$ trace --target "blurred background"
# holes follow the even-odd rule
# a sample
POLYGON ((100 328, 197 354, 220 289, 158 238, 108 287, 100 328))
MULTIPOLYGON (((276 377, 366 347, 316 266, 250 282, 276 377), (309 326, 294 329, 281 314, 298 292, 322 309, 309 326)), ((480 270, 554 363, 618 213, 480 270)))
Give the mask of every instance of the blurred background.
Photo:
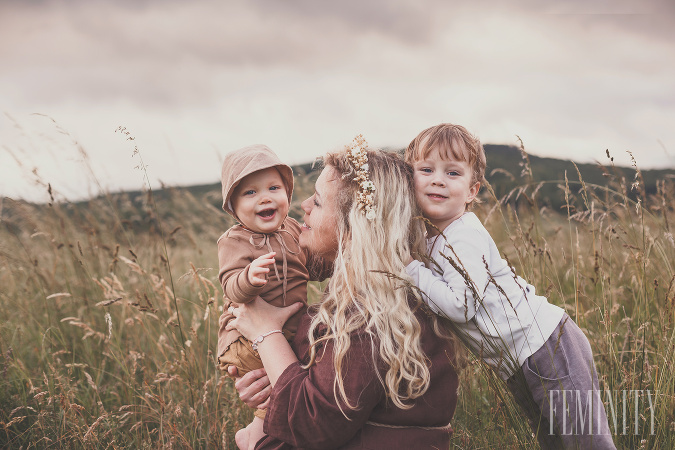
POLYGON ((517 134, 531 154, 585 162, 606 161, 606 149, 619 165, 630 165, 630 150, 641 168, 675 168, 675 5, 665 0, 577 1, 517 0, 506 5, 490 0, 463 4, 438 0, 249 1, 101 0, 0 1, 0 195, 42 202, 49 200, 48 183, 56 199, 76 200, 96 195, 103 190, 137 189, 145 185, 192 185, 218 182, 224 153, 252 143, 266 143, 290 164, 305 163, 362 133, 373 147, 402 148, 422 129, 441 122, 462 123, 486 143, 518 145, 517 134), (115 132, 122 125, 130 134, 115 132))

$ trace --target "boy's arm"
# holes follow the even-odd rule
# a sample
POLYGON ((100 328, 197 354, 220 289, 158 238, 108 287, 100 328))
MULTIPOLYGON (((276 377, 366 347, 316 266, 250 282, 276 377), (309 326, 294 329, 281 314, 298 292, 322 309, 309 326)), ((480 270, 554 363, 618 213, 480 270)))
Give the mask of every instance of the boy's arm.
POLYGON ((249 247, 249 243, 234 237, 223 236, 218 240, 219 278, 224 294, 227 299, 236 303, 249 303, 262 292, 264 285, 260 286, 254 286, 249 279, 249 272, 251 264, 254 259, 249 247))
POLYGON ((485 261, 489 254, 489 244, 479 232, 469 232, 459 236, 449 236, 447 245, 443 244, 440 250, 440 254, 434 254, 435 261, 443 271, 442 276, 426 267, 419 261, 414 260, 405 268, 415 284, 422 292, 422 297, 434 312, 456 322, 467 322, 473 318, 481 300, 488 280, 488 272, 485 261))

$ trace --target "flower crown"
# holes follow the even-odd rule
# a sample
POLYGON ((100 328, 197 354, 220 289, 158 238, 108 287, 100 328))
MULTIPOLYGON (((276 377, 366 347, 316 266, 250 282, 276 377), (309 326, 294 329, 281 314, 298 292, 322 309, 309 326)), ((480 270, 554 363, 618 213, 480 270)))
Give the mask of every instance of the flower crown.
POLYGON ((354 168, 356 175, 353 179, 359 186, 357 197, 358 207, 364 212, 367 219, 372 220, 376 217, 376 213, 374 205, 374 195, 375 187, 373 183, 369 178, 367 149, 367 143, 361 134, 355 137, 350 145, 346 146, 347 152, 347 158, 354 168))

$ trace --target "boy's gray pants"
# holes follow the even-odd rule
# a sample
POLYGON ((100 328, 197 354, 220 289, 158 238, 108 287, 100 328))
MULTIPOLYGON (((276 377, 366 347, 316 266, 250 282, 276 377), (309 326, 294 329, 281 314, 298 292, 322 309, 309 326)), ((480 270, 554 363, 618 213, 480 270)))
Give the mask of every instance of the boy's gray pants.
POLYGON ((590 345, 585 335, 568 315, 564 314, 560 322, 545 344, 525 361, 520 370, 507 380, 507 385, 517 402, 526 414, 542 449, 615 449, 600 392, 597 374, 590 345))

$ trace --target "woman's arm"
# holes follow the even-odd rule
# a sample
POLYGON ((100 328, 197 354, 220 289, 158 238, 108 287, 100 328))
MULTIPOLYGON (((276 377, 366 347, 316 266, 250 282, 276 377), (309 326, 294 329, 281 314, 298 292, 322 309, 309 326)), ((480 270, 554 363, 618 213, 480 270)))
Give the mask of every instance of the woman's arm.
MULTIPOLYGON (((226 328, 227 330, 236 329, 246 338, 253 342, 261 336, 271 331, 282 330, 283 326, 287 320, 305 305, 299 302, 287 307, 281 308, 271 305, 257 296, 252 303, 245 304, 233 309, 232 313, 236 319, 229 322, 226 328)), ((257 348, 270 381, 273 387, 278 378, 288 366, 298 361, 290 345, 281 332, 266 335, 262 341, 257 343, 257 348)))
POLYGON ((293 351, 290 345, 282 333, 275 333, 264 338, 264 341, 258 345, 258 350, 269 379, 271 386, 274 387, 278 379, 287 368, 299 360, 293 351))
MULTIPOLYGON (((384 398, 384 390, 378 378, 378 368, 373 361, 373 343, 369 334, 355 332, 350 335, 351 345, 343 360, 342 376, 345 392, 351 404, 358 409, 352 410, 342 401, 336 400, 334 392, 335 374, 332 342, 326 343, 324 348, 319 350, 315 364, 308 369, 303 369, 287 341, 278 332, 267 336, 257 347, 273 388, 265 423, 266 434, 296 447, 325 448, 338 447, 352 439, 363 427, 377 404, 384 398)), ((231 324, 250 340, 269 331, 281 328, 284 322, 296 309, 293 305, 286 308, 277 308, 266 303, 258 298, 253 303, 237 308, 235 314, 237 318, 231 324)), ((242 383, 237 387, 240 393, 252 385, 247 379, 247 384, 242 383)), ((251 389, 245 395, 254 395, 251 389)))
POLYGON ((271 400, 265 423, 265 432, 270 436, 294 447, 307 448, 338 448, 352 440, 363 428, 377 406, 385 397, 384 390, 378 378, 378 368, 372 361, 373 356, 370 337, 364 334, 351 333, 351 345, 343 360, 342 376, 345 393, 350 403, 357 408, 352 409, 344 403, 335 386, 336 373, 333 356, 333 345, 329 341, 318 353, 316 363, 308 369, 303 369, 299 362, 289 366, 277 380, 271 396, 271 400))

